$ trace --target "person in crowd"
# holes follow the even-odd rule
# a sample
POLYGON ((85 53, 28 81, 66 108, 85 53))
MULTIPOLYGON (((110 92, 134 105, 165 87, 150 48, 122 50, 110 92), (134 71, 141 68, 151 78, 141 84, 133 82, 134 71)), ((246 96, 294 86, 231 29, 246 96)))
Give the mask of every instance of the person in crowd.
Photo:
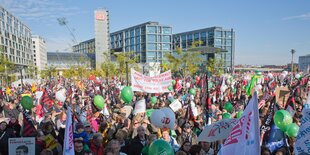
POLYGON ((157 140, 158 139, 156 134, 150 134, 148 137, 147 141, 147 145, 143 147, 145 148, 142 149, 142 155, 148 155, 148 151, 149 147, 153 141, 157 140))
POLYGON ((74 140, 74 149, 75 155, 84 155, 85 151, 84 146, 84 141, 78 138, 74 140))
POLYGON ((146 132, 146 130, 143 126, 139 126, 137 129, 137 133, 138 133, 137 135, 132 141, 130 145, 128 155, 140 155, 142 151, 143 147, 147 145, 147 136, 145 132, 146 132))
POLYGON ((14 117, 11 117, 9 122, 8 127, 13 129, 14 131, 14 135, 15 133, 16 137, 20 137, 21 127, 21 125, 20 125, 18 120, 14 117))
POLYGON ((184 141, 181 146, 178 152, 176 153, 180 152, 184 152, 186 155, 190 155, 190 151, 189 153, 192 144, 191 143, 190 141, 184 141))
POLYGON ((192 145, 189 151, 190 153, 190 155, 205 155, 205 154, 204 150, 203 150, 201 145, 195 144, 197 145, 192 145))
MULTIPOLYGON (((120 145, 118 140, 112 139, 114 140, 111 140, 108 144, 106 148, 107 150, 111 150, 110 152, 114 154, 112 155, 126 155, 125 153, 121 152, 120 151, 120 145)), ((109 153, 108 151, 107 153, 109 153)))
POLYGON ((103 139, 102 135, 100 133, 96 133, 92 136, 94 137, 90 140, 90 149, 93 153, 95 155, 103 155, 104 152, 103 139))
POLYGON ((94 134, 94 133, 90 124, 91 123, 86 122, 84 125, 85 129, 85 133, 86 132, 89 139, 92 139, 94 134))
POLYGON ((88 144, 89 140, 87 133, 84 131, 84 127, 83 123, 77 123, 76 126, 76 132, 74 132, 73 137, 75 138, 79 138, 79 137, 83 138, 83 140, 84 144, 88 144))
POLYGON ((170 136, 169 132, 170 134, 170 130, 168 128, 164 127, 163 129, 162 127, 161 133, 162 131, 161 135, 162 133, 162 139, 169 143, 172 147, 174 150, 174 152, 177 152, 178 151, 180 147, 176 140, 176 139, 171 136, 170 136))
POLYGON ((182 132, 177 138, 177 142, 180 144, 183 144, 183 142, 188 141, 192 144, 195 145, 193 144, 198 144, 197 136, 192 130, 190 123, 186 123, 183 125, 182 132))
POLYGON ((200 144, 202 147, 202 148, 206 154, 207 155, 214 155, 215 153, 213 148, 211 148, 210 142, 202 141, 201 140, 200 144))
POLYGON ((0 147, 1 145, 0 153, 5 154, 3 155, 8 155, 8 142, 9 138, 14 138, 15 136, 13 129, 9 128, 8 129, 8 125, 7 122, 3 121, 0 124, 0 147))

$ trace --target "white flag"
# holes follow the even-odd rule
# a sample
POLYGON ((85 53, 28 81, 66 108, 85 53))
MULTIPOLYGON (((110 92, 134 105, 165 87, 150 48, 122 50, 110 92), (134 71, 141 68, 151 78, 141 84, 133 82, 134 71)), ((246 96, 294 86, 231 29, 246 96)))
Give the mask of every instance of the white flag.
POLYGON ((74 146, 73 142, 74 144, 73 137, 73 131, 72 118, 71 109, 68 105, 67 110, 67 114, 66 127, 65 131, 64 144, 63 155, 74 155, 74 146))
POLYGON ((219 154, 222 155, 250 155, 248 154, 255 155, 260 155, 260 151, 259 136, 260 133, 259 128, 259 118, 258 105, 257 92, 255 92, 252 98, 246 108, 243 114, 231 131, 229 135, 225 141, 222 148, 220 150, 219 154))
POLYGON ((305 107, 303 110, 303 116, 301 120, 301 124, 299 130, 298 135, 297 135, 295 144, 294 151, 296 155, 309 154, 310 154, 310 109, 305 107))

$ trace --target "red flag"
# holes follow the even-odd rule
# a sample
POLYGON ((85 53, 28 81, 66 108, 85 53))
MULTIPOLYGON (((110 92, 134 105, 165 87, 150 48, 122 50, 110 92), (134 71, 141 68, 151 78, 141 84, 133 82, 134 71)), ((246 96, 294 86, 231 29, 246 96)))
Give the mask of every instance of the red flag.
POLYGON ((25 137, 34 137, 36 133, 36 128, 34 127, 32 119, 30 115, 24 110, 23 111, 23 125, 22 136, 25 137))
POLYGON ((49 94, 46 89, 43 91, 43 94, 41 98, 41 103, 44 105, 48 105, 49 107, 50 108, 51 108, 53 104, 53 100, 50 98, 49 94))

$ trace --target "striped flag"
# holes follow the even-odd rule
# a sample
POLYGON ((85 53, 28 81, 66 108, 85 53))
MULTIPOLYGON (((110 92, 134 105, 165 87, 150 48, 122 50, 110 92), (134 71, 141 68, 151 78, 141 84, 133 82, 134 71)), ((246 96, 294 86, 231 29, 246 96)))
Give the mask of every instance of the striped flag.
POLYGON ((73 131, 72 116, 71 109, 68 105, 67 110, 67 116, 66 127, 65 131, 64 144, 63 155, 74 155, 73 136, 73 131))
POLYGON ((41 103, 44 105, 48 105, 49 107, 50 108, 51 108, 53 104, 53 100, 50 98, 50 94, 49 94, 47 89, 44 89, 43 94, 41 98, 41 103))
POLYGON ((36 128, 34 126, 33 121, 31 117, 26 111, 27 110, 23 110, 23 125, 22 136, 25 137, 34 137, 36 132, 36 128))

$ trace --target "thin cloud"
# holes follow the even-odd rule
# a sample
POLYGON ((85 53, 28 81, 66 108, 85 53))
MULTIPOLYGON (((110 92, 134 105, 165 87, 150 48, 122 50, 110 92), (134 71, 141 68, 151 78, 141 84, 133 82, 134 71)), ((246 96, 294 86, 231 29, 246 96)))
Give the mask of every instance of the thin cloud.
POLYGON ((56 18, 62 17, 66 17, 75 15, 83 13, 85 13, 85 11, 81 11, 81 9, 77 7, 73 6, 64 6, 63 4, 59 3, 49 0, 21 0, 17 1, 13 0, 0 0, 0 4, 2 4, 7 10, 11 12, 16 16, 20 17, 24 20, 30 21, 41 22, 45 20, 50 19, 56 20, 56 18))
POLYGON ((282 18, 282 20, 310 20, 310 12, 308 13, 307 13, 295 16, 291 16, 282 18))

